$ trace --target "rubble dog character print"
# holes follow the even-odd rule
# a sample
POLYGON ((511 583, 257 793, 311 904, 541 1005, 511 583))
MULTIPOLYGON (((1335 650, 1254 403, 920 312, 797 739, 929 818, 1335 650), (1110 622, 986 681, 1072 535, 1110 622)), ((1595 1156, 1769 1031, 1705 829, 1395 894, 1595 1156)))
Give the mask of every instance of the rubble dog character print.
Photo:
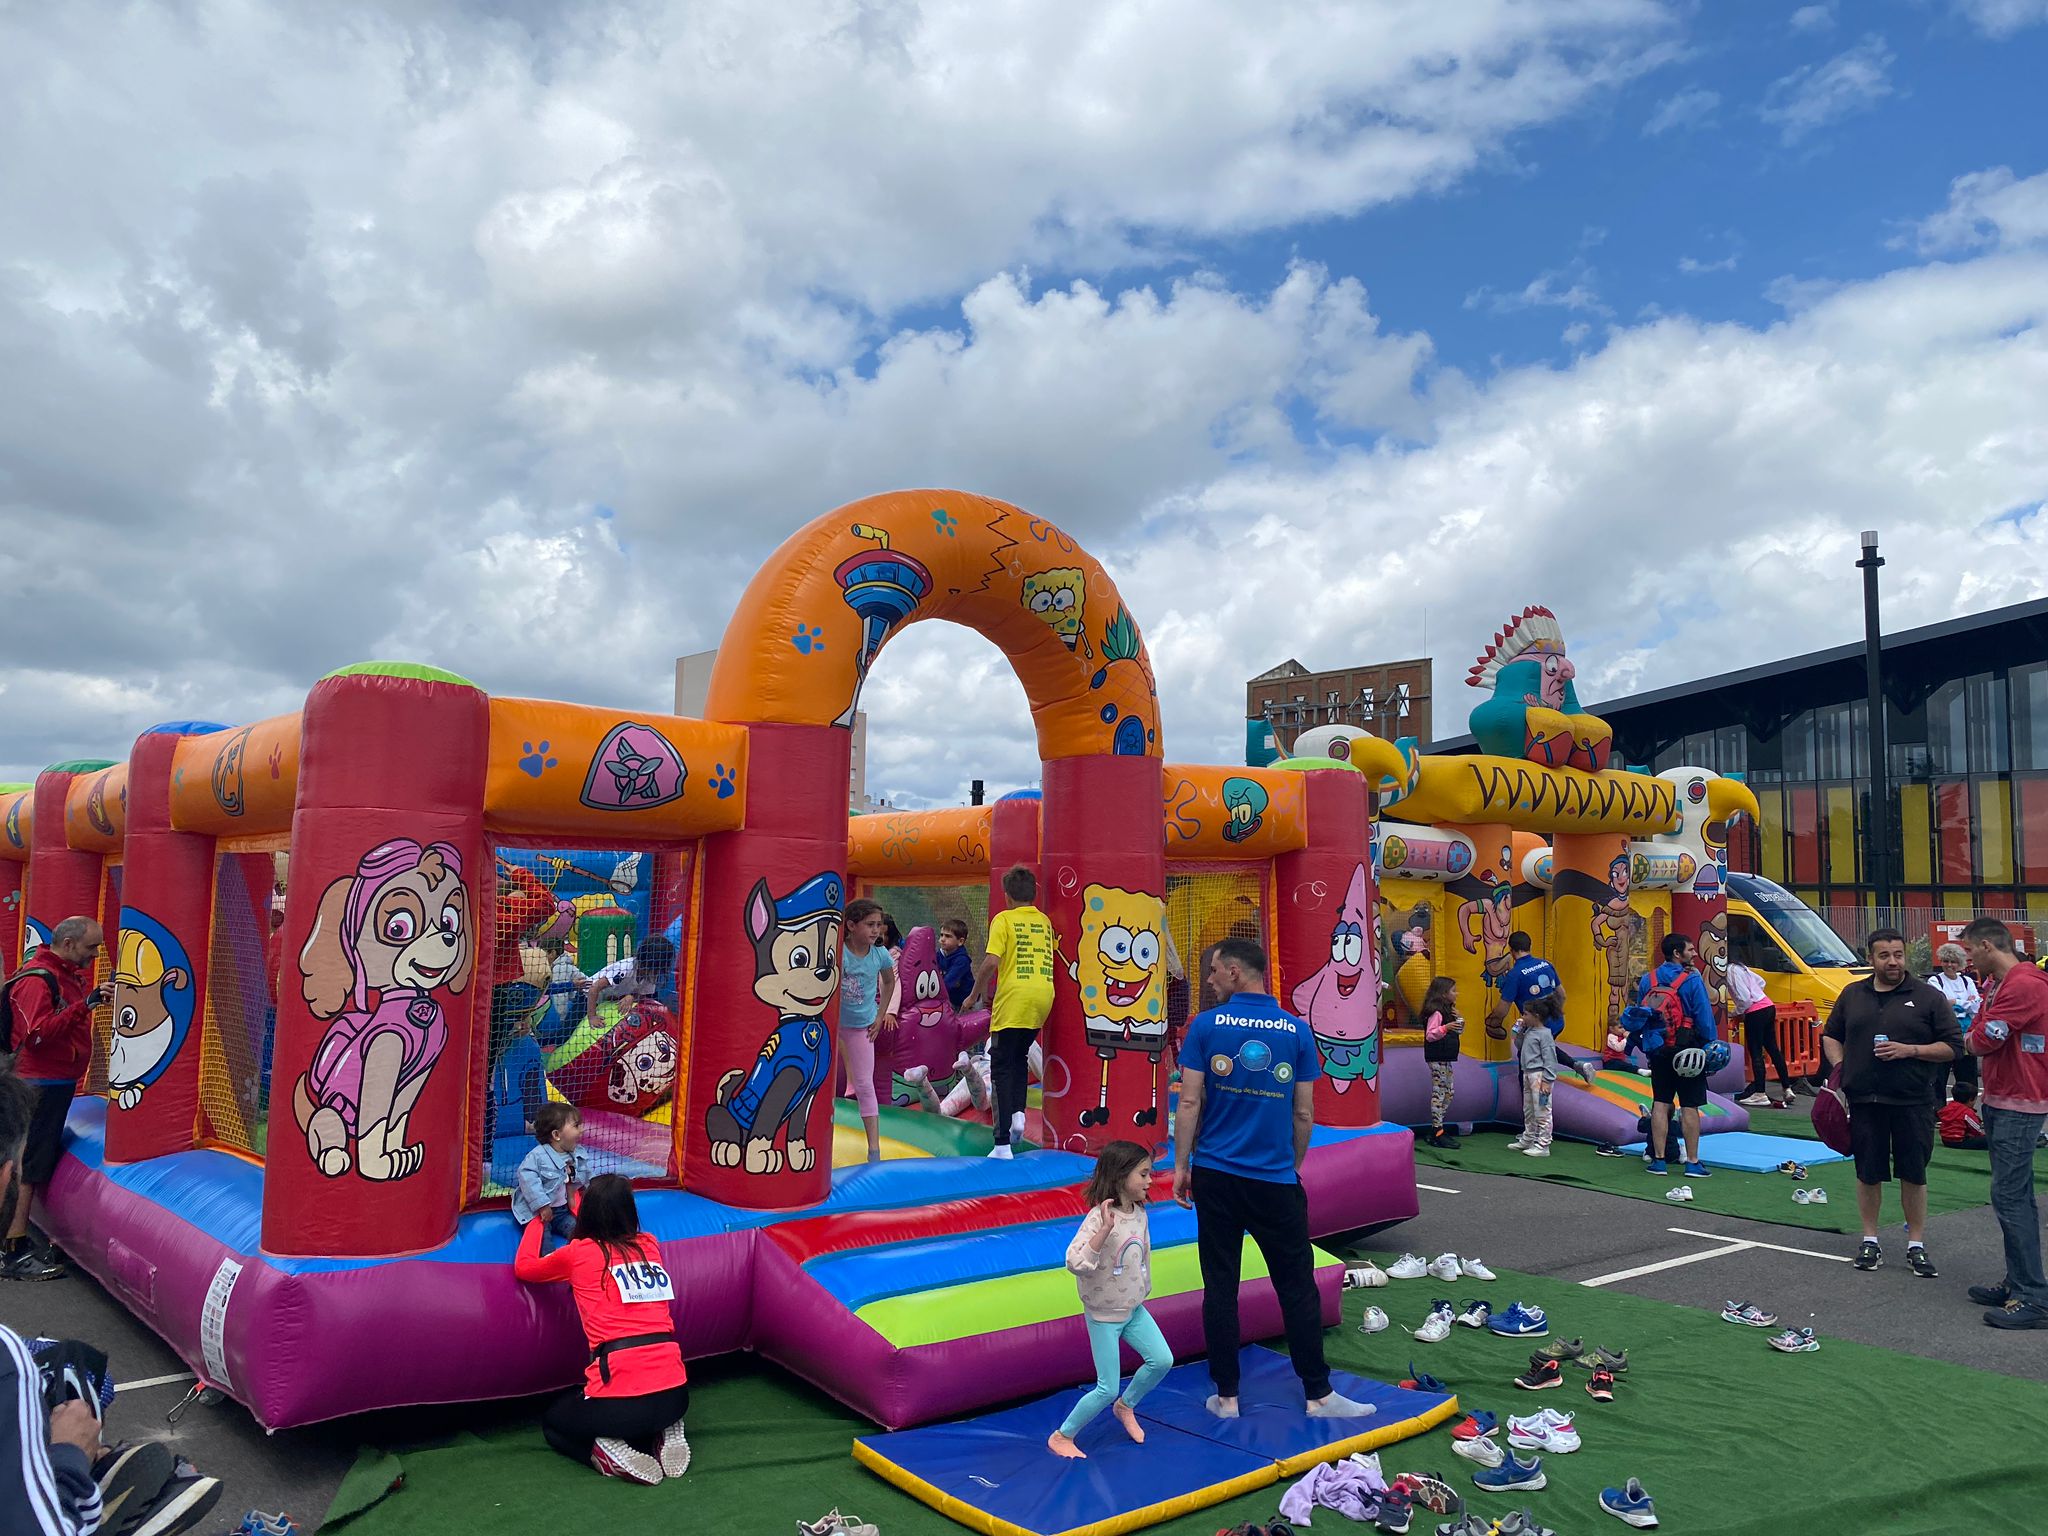
POLYGON ((314 1016, 328 1023, 310 1066, 293 1088, 294 1114, 315 1165, 330 1178, 354 1168, 362 1178, 380 1181, 403 1179, 420 1169, 425 1145, 409 1140, 408 1118, 447 1040, 447 1027, 437 991, 459 996, 467 987, 473 959, 472 904, 458 850, 443 841, 428 846, 401 837, 364 853, 354 873, 333 882, 323 895, 299 960, 303 997, 314 1016))
POLYGON ((742 1166, 751 1174, 775 1174, 785 1167, 785 1153, 774 1144, 786 1129, 787 1168, 800 1173, 814 1166, 816 1153, 805 1137, 814 1098, 831 1076, 831 1048, 824 1013, 838 986, 844 884, 839 874, 820 873, 778 899, 764 878, 756 882, 744 905, 745 927, 755 954, 755 997, 776 1010, 777 1018, 751 1068, 736 1068, 722 1076, 705 1120, 713 1163, 723 1167, 742 1166))

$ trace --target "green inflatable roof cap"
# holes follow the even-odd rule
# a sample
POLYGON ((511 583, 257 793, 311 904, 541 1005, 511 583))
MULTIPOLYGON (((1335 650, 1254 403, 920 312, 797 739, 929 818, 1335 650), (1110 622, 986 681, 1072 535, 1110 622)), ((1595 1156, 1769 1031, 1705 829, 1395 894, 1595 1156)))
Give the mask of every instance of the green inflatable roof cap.
POLYGON ((455 684, 475 689, 477 685, 471 680, 450 671, 424 664, 398 661, 371 661, 341 667, 329 673, 323 680, 355 676, 378 676, 455 684))

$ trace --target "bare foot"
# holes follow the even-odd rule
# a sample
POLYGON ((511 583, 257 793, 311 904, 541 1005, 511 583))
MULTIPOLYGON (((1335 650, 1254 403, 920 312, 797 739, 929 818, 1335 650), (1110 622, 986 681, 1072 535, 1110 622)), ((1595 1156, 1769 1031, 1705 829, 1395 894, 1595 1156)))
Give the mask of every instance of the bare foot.
POLYGON ((1048 1447, 1054 1454, 1067 1459, 1087 1459, 1085 1453, 1081 1451, 1073 1440, 1056 1430, 1049 1438, 1047 1443, 1048 1447))
POLYGON ((1113 1406, 1113 1413, 1133 1441, 1140 1444, 1145 1443, 1145 1435, 1143 1429, 1132 1408, 1122 1401, 1117 1401, 1113 1406))

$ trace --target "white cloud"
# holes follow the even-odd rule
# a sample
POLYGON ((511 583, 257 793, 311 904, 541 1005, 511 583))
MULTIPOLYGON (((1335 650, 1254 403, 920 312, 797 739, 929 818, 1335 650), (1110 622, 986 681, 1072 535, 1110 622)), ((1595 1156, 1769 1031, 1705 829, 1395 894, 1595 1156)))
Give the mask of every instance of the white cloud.
POLYGON ((1835 7, 1831 0, 1830 3, 1804 5, 1793 11, 1788 20, 1789 29, 1799 33, 1815 34, 1832 30, 1836 22, 1835 7))
POLYGON ((2048 0, 1950 0, 1952 9, 1989 36, 1996 38, 2006 36, 2030 26, 2048 23, 2048 0))
POLYGON ((1730 230, 1716 237, 1725 242, 1728 248, 1725 254, 1716 258, 1696 257, 1689 254, 1680 256, 1676 268, 1682 275, 1696 276, 1735 271, 1744 250, 1745 242, 1737 232, 1730 230))
POLYGON ((1463 302, 1466 309, 1483 309, 1493 313, 1507 313, 1526 309, 1551 307, 1602 314, 1611 313, 1601 299, 1596 271, 1581 258, 1575 258, 1562 267, 1541 272, 1521 289, 1509 292, 1483 287, 1468 293, 1463 302))
POLYGON ((1642 131, 1645 136, 1654 136, 1677 130, 1688 130, 1704 127, 1711 123, 1721 100, 1719 92, 1692 86, 1663 100, 1645 123, 1642 131))
POLYGON ((1972 250, 1994 245, 2017 246, 2048 239, 2048 172, 2017 180, 2010 168, 2002 166, 1961 176, 1952 181, 1948 206, 1914 226, 1912 242, 1924 255, 1972 250))
POLYGON ((1896 58, 1881 37, 1871 34, 1854 46, 1818 65, 1803 66, 1771 83, 1759 111, 1763 119, 1778 126, 1785 144, 1795 144, 1825 126, 1867 109, 1894 92, 1889 72, 1896 58))
MULTIPOLYGON (((293 706, 324 669, 377 654, 434 660, 495 689, 654 708, 669 700, 671 658, 716 642, 741 588, 780 537, 834 503, 894 485, 957 484, 1019 501, 1067 526, 1110 563, 1154 649, 1173 756, 1229 760, 1241 749, 1242 679, 1288 653, 1316 663, 1410 650, 1424 600, 1446 677, 1438 718, 1454 729, 1468 700, 1449 684, 1509 606, 1545 599, 1562 612, 1593 694, 1625 678, 1657 683, 1854 635, 1853 605, 1815 602, 1812 575, 1868 519, 1895 553, 1887 610, 1903 625, 2036 591, 2043 519, 1989 520, 2048 496, 2048 454, 2038 424, 2048 257, 2014 245, 2002 187, 1979 188, 2007 245, 1862 284, 1802 288, 1787 319, 1763 329, 1653 316, 1613 328, 1584 256, 1474 308, 1558 309, 1570 361, 1470 379, 1440 365, 1428 334, 1383 325, 1360 277, 1300 262, 1227 282, 1182 257, 1153 281, 1105 270, 1437 188, 1659 58, 1670 20, 1637 0, 1176 10, 1170 26, 1114 5, 783 7, 772 30, 745 7, 241 8, 215 0, 178 9, 48 6, 14 22, 0 64, 0 198, 36 212, 0 235, 0 350, 15 381, 0 432, 0 690, 10 771, 123 744, 154 718, 249 718, 293 706), (1957 536, 1984 523, 1989 556, 1957 561, 1957 536)), ((1009 671, 981 640, 922 624, 890 645, 868 692, 874 786, 937 799, 1035 776, 1029 721, 1009 671)))

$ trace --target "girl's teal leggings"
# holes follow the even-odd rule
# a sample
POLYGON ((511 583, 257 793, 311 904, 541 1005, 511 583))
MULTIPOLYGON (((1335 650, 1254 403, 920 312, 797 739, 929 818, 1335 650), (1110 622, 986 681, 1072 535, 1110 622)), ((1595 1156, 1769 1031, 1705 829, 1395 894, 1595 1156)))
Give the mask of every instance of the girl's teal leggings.
POLYGON ((1116 1398, 1121 1371, 1119 1344, 1127 1341, 1144 1362, 1120 1399, 1133 1408, 1156 1386, 1174 1364, 1171 1352, 1157 1325, 1142 1305, 1123 1323, 1087 1321, 1091 1350, 1096 1369, 1096 1385, 1082 1397, 1060 1427, 1060 1432, 1071 1439, 1116 1398))

